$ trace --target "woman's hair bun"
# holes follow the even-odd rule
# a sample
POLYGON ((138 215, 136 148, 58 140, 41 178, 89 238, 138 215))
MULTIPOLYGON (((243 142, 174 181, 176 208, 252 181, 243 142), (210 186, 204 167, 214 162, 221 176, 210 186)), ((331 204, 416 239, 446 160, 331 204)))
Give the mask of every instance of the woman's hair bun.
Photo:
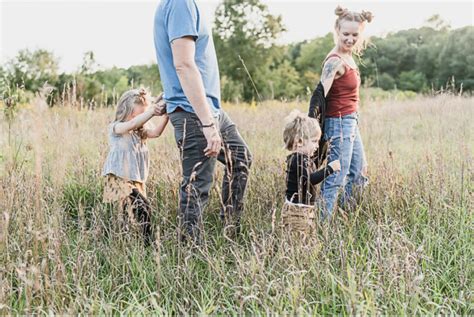
POLYGON ((360 14, 363 20, 368 22, 369 23, 371 22, 373 18, 373 14, 371 12, 367 11, 362 11, 361 14, 360 14))
POLYGON ((338 17, 343 16, 346 12, 347 14, 347 9, 344 8, 340 6, 337 6, 336 10, 334 10, 334 12, 338 17))
POLYGON ((339 5, 338 5, 335 10, 335 14, 339 17, 340 17, 347 13, 348 11, 348 9, 347 8, 343 8, 339 5))

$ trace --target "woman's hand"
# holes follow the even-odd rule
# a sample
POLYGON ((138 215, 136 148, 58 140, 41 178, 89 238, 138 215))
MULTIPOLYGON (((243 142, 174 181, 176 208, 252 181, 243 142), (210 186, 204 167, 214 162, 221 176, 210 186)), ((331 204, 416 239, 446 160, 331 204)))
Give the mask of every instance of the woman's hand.
POLYGON ((333 170, 335 172, 340 171, 341 169, 340 161, 339 160, 335 160, 331 162, 327 165, 330 166, 333 170))

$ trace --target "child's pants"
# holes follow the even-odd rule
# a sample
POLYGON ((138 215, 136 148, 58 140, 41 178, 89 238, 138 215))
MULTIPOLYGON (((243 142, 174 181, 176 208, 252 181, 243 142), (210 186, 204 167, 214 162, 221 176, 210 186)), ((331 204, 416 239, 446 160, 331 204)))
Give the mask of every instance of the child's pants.
POLYGON ((151 222, 151 209, 150 204, 146 197, 146 191, 144 183, 133 181, 129 181, 111 174, 106 175, 103 198, 104 202, 110 202, 108 203, 118 202, 122 208, 126 222, 137 224, 144 236, 144 240, 146 244, 152 243, 153 233, 151 222))
MULTIPOLYGON (((139 226, 144 237, 144 241, 147 246, 153 241, 153 232, 151 222, 151 209, 150 204, 146 198, 135 187, 130 194, 124 202, 123 207, 124 212, 126 218, 130 218, 130 216, 133 216, 133 220, 136 221, 139 226)), ((129 221, 131 219, 127 219, 129 221)))

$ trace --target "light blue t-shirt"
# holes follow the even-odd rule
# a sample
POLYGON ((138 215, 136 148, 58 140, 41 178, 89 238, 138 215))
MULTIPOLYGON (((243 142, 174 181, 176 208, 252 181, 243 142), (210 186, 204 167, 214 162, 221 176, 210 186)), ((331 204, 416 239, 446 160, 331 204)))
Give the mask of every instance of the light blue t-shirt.
POLYGON ((171 41, 187 36, 192 36, 195 40, 195 61, 202 78, 208 103, 214 115, 217 116, 220 110, 220 88, 218 64, 212 37, 201 16, 197 5, 194 0, 162 0, 158 6, 155 14, 154 25, 154 41, 157 60, 164 92, 164 99, 167 104, 167 112, 170 113, 179 107, 188 112, 194 112, 193 108, 184 93, 174 66, 171 45, 171 41))

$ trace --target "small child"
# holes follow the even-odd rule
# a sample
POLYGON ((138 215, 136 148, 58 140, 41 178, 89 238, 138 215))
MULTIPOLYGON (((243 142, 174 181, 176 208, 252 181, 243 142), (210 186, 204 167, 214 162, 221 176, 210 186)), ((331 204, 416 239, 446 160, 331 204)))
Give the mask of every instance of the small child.
POLYGON ((119 202, 124 210, 126 218, 137 221, 141 228, 146 244, 150 244, 153 237, 151 222, 150 205, 147 199, 145 184, 148 176, 149 164, 149 154, 146 139, 160 137, 168 122, 168 116, 163 114, 165 106, 161 94, 155 101, 152 107, 148 107, 150 103, 150 98, 146 90, 142 88, 127 91, 121 97, 118 102, 114 121, 108 126, 109 152, 103 168, 102 175, 106 177, 103 198, 105 202, 119 202), (156 128, 149 128, 144 125, 154 116, 161 116, 156 128))
MULTIPOLYGON (((286 149, 292 152, 287 158, 286 200, 282 215, 285 223, 285 212, 287 216, 291 214, 297 216, 298 212, 304 212, 314 214, 315 208, 315 190, 314 185, 320 183, 329 175, 340 170, 340 162, 337 160, 330 162, 327 167, 316 171, 312 156, 318 148, 319 140, 321 136, 321 130, 317 120, 306 115, 297 110, 293 110, 286 118, 286 124, 284 130, 283 137, 286 149)), ((310 223, 312 220, 315 216, 311 216, 310 223)))

